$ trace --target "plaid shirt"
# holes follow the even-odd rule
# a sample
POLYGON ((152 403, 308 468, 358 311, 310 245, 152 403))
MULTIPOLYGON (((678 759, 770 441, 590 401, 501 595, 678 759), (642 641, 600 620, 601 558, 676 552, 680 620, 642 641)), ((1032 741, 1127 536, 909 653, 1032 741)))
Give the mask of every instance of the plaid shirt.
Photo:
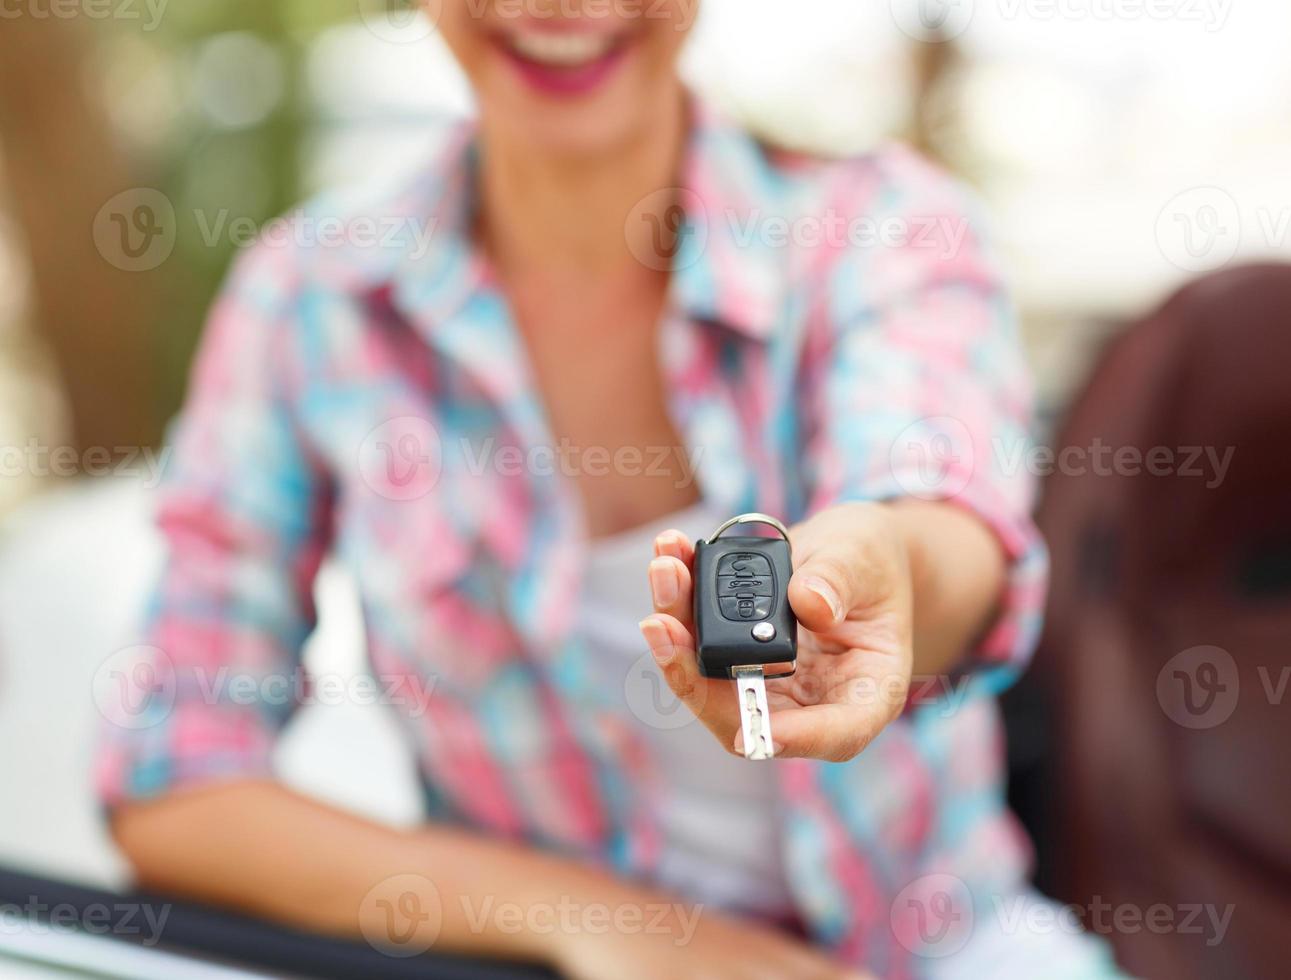
MULTIPOLYGON (((587 542, 576 491, 551 466, 480 466, 483 453, 530 453, 553 442, 503 297, 470 237, 476 153, 471 126, 445 127, 431 165, 397 188, 313 202, 241 259, 210 318, 158 513, 170 554, 149 615, 152 705, 105 735, 97 781, 108 804, 216 779, 270 775, 272 746, 296 699, 265 696, 299 675, 299 651, 314 622, 310 585, 326 552, 350 567, 361 588, 372 671, 389 690, 434 686, 424 710, 399 712, 417 750, 431 816, 603 862, 625 874, 648 877, 659 846, 650 785, 659 778, 617 691, 592 683, 588 651, 571 628, 587 542), (230 675, 252 679, 240 698, 210 680, 230 675)), ((918 974, 928 888, 946 874, 976 897, 1011 888, 1024 874, 1028 849, 1003 803, 1001 731, 992 697, 1023 663, 1039 627, 1045 553, 1029 521, 1030 480, 1008 461, 1025 443, 1030 389, 1009 303, 968 217, 971 203, 956 184, 900 146, 837 162, 774 151, 701 108, 683 170, 685 216, 660 343, 670 413, 691 452, 704 500, 723 514, 759 510, 795 521, 838 502, 918 495, 951 500, 979 514, 998 534, 1012 562, 1001 615, 953 686, 923 698, 857 758, 845 764, 778 761, 788 881, 812 937, 887 978, 918 974)))

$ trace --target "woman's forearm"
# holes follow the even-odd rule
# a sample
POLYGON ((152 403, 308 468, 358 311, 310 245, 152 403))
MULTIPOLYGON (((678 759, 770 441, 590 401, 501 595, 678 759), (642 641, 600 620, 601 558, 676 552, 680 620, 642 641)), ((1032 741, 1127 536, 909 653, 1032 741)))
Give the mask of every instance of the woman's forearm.
POLYGON ((433 941, 435 950, 552 963, 560 936, 525 928, 531 917, 503 922, 491 912, 508 903, 527 910, 562 896, 600 898, 619 890, 597 872, 553 856, 449 828, 430 826, 404 831, 375 824, 317 803, 273 782, 245 781, 184 792, 159 800, 125 805, 115 813, 112 832, 136 871, 141 884, 153 890, 222 905, 305 930, 354 938, 389 938, 406 949, 424 949, 433 941))
POLYGON ((997 613, 1007 574, 1004 550, 992 531, 969 512, 950 503, 904 500, 889 506, 908 548, 914 592, 914 675, 917 679, 941 676, 954 671, 997 613))

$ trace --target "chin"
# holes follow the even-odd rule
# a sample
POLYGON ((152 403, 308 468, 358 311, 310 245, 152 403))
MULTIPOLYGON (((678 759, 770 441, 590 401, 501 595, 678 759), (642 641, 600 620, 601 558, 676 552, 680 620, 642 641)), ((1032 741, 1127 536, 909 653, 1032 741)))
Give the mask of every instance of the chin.
POLYGON ((638 100, 621 101, 605 99, 586 104, 553 104, 527 98, 508 111, 506 120, 497 119, 507 130, 536 151, 554 156, 590 158, 611 153, 648 137, 657 125, 658 115, 638 100))

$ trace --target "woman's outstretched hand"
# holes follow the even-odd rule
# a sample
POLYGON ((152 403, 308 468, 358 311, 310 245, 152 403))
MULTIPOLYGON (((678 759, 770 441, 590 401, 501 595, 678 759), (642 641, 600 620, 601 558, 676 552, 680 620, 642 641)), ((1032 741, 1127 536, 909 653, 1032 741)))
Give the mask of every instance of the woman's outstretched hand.
MULTIPOLYGON (((775 756, 845 761, 859 754, 882 729, 902 712, 910 688, 913 658, 913 585, 910 560, 901 527, 886 504, 854 503, 828 509, 791 529, 794 569, 787 595, 800 624, 796 674, 767 682, 775 756)), ((699 672, 693 630, 693 544, 679 531, 666 531, 657 538, 649 573, 655 612, 641 623, 641 630, 671 689, 732 753, 743 754, 743 744, 735 686, 730 680, 706 678, 699 672)))

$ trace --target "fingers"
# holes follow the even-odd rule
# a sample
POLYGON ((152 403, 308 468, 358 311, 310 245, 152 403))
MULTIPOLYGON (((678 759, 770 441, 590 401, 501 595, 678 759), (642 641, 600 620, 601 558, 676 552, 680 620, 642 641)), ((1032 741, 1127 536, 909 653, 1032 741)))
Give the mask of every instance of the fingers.
POLYGON ((907 702, 910 680, 908 660, 903 653, 853 650, 832 659, 822 673, 801 674, 795 678, 795 698, 803 707, 772 713, 772 736, 780 747, 776 756, 813 758, 837 762, 847 761, 864 751, 879 734, 901 714, 907 702))
POLYGON ((772 713, 772 729, 777 758, 808 758, 832 762, 844 762, 853 758, 866 748, 877 732, 867 726, 849 710, 840 705, 826 704, 772 713))
POLYGON ((675 617, 663 613, 649 616, 638 625, 670 689, 677 697, 726 746, 730 746, 739 722, 734 686, 728 681, 707 678, 700 673, 692 635, 689 629, 675 617))
POLYGON ((688 538, 679 531, 672 530, 661 533, 654 542, 655 556, 648 569, 654 611, 675 618, 689 630, 693 621, 693 597, 691 571, 693 565, 694 549, 688 538))
POLYGON ((655 556, 673 556, 689 567, 693 564, 694 550, 693 544, 685 534, 676 530, 667 530, 658 535, 654 543, 655 556))
POLYGON ((649 565, 649 578, 655 614, 642 621, 640 629, 669 687, 678 698, 728 748, 740 726, 733 684, 706 678, 699 671, 693 636, 693 588, 691 571, 694 558, 693 544, 679 531, 666 531, 655 540, 655 557, 649 565))
POLYGON ((693 594, 690 569, 674 556, 664 556, 653 559, 649 565, 648 572, 654 611, 675 618, 687 630, 691 628, 693 617, 693 594))

